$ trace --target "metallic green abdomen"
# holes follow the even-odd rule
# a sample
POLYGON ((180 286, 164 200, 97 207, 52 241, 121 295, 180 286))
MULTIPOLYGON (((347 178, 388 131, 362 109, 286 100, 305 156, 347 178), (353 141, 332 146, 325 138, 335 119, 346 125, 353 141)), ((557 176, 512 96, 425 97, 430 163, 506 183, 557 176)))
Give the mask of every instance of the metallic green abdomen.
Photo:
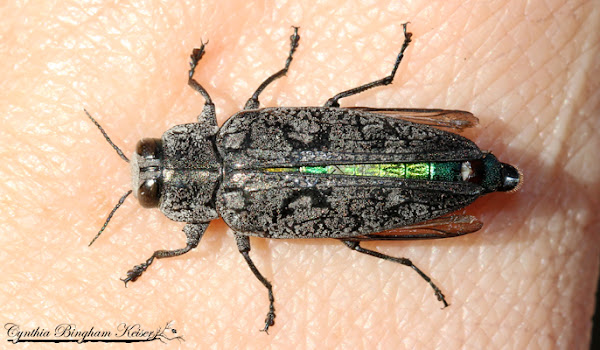
POLYGON ((297 172, 305 174, 330 174, 335 175, 358 176, 386 177, 406 179, 416 179, 446 181, 461 181, 463 177, 461 172, 464 162, 430 162, 428 163, 395 163, 373 164, 354 164, 315 166, 290 167, 274 168, 265 168, 264 170, 268 172, 297 172))

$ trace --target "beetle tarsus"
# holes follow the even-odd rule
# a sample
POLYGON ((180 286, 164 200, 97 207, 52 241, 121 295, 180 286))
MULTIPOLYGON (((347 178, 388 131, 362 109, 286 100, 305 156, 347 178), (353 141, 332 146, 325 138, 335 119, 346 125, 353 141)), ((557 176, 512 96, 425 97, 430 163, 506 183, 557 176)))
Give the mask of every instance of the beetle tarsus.
POLYGON ((191 55, 190 56, 190 64, 189 77, 190 79, 194 76, 195 69, 198 63, 203 56, 205 52, 205 47, 208 42, 204 43, 205 42, 202 42, 200 48, 194 48, 191 55))
POLYGON ((154 258, 154 255, 151 257, 145 262, 139 265, 134 266, 132 269, 127 272, 127 277, 120 280, 125 283, 125 287, 127 287, 127 283, 130 282, 135 282, 147 269, 152 263, 155 257, 154 258))
POLYGON ((268 331, 269 327, 274 325, 275 324, 274 320, 276 316, 273 307, 273 310, 270 310, 266 317, 265 321, 265 325, 263 329, 259 330, 269 334, 268 331))

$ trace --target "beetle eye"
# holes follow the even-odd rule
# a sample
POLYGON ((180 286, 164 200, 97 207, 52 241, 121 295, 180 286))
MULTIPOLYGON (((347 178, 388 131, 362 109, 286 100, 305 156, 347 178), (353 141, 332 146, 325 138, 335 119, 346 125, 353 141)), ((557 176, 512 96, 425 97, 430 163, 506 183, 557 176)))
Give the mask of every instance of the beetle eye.
POLYGON ((139 140, 136 146, 136 153, 143 158, 148 159, 155 159, 159 158, 159 152, 161 147, 160 142, 161 144, 161 139, 149 138, 139 140))
POLYGON ((146 180, 140 185, 137 193, 137 197, 141 206, 147 208, 158 207, 159 203, 160 195, 160 191, 158 182, 153 179, 149 179, 151 180, 146 180))

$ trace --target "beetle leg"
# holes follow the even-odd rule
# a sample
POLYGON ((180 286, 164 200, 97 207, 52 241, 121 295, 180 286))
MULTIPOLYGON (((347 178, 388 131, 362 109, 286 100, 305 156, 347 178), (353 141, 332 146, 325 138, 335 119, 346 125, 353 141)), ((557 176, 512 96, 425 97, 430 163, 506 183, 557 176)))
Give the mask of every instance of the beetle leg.
POLYGON ((128 282, 135 282, 152 263, 155 258, 159 259, 178 256, 184 254, 197 247, 209 223, 203 223, 201 224, 186 224, 183 229, 187 239, 186 247, 174 250, 159 250, 154 252, 152 256, 143 263, 135 266, 127 272, 127 277, 121 280, 127 285, 128 282))
POLYGON ((397 57, 394 67, 389 75, 381 79, 365 84, 349 90, 344 91, 338 94, 331 98, 325 103, 324 107, 339 107, 339 99, 351 96, 360 93, 364 91, 378 86, 382 86, 391 84, 394 78, 397 69, 403 57, 404 52, 408 46, 411 41, 412 34, 406 31, 408 23, 404 23, 403 26, 404 37, 404 41, 401 49, 397 57))
POLYGON ((386 260, 402 264, 410 267, 418 273, 424 280, 428 282, 433 289, 438 300, 443 302, 445 308, 449 305, 445 299, 445 297, 441 291, 431 280, 428 276, 412 263, 409 259, 405 258, 400 258, 389 256, 373 250, 366 249, 360 246, 360 242, 354 241, 342 240, 343 243, 352 250, 386 260))
POLYGON ((242 234, 235 233, 236 242, 239 250, 248 264, 251 270, 260 282, 266 287, 268 291, 269 303, 269 310, 266 317, 265 321, 265 325, 262 331, 268 332, 269 327, 274 325, 274 320, 276 316, 275 312, 274 303, 274 297, 272 288, 272 284, 261 274, 251 259, 249 255, 250 247, 250 241, 248 236, 240 235, 242 234))
POLYGON ((300 37, 298 34, 298 27, 294 27, 294 33, 290 37, 290 51, 288 56, 286 60, 284 68, 267 78, 257 89, 252 96, 246 103, 244 110, 257 109, 260 104, 258 98, 260 93, 270 84, 274 81, 286 75, 293 57, 293 54, 298 46, 298 44, 300 37))
POLYGON ((215 107, 207 91, 193 78, 197 65, 199 61, 203 56, 205 52, 205 45, 209 42, 205 43, 202 43, 200 48, 195 48, 190 56, 190 67, 188 81, 188 85, 203 96, 205 100, 205 104, 202 113, 198 117, 198 121, 199 123, 217 127, 216 114, 215 107))

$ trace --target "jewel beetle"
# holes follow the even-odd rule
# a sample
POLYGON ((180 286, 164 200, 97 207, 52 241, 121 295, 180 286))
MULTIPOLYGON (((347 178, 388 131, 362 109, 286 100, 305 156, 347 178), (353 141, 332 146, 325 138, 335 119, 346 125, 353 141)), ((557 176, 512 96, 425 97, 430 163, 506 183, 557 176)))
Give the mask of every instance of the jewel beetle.
POLYGON ((269 306, 263 331, 274 325, 275 311, 272 285, 261 273, 250 258, 250 236, 265 238, 335 238, 354 251, 411 267, 432 287, 438 300, 448 306, 444 295, 431 279, 408 259, 394 257, 360 246, 362 241, 444 238, 478 231, 483 224, 473 216, 454 213, 484 194, 497 191, 515 191, 522 181, 522 175, 514 166, 499 162, 493 154, 482 150, 470 140, 454 133, 477 124, 478 120, 470 112, 455 110, 390 108, 340 107, 338 100, 392 82, 412 35, 403 23, 404 41, 390 75, 335 95, 321 107, 282 107, 260 108, 259 95, 267 86, 287 73, 300 39, 297 27, 293 27, 290 49, 284 68, 267 78, 257 89, 241 111, 232 116, 221 127, 217 126, 215 107, 207 91, 194 78, 194 72, 205 51, 205 43, 191 53, 188 84, 206 100, 197 122, 174 126, 160 137, 140 140, 130 161, 110 139, 100 125, 86 112, 120 156, 131 164, 132 189, 121 198, 90 245, 99 237, 117 209, 132 191, 143 207, 158 207, 169 219, 186 223, 183 230, 187 238, 186 246, 180 249, 156 251, 150 258, 128 271, 124 283, 137 280, 154 260, 182 255, 197 246, 210 221, 220 218, 233 230, 238 248, 253 273, 268 291, 269 306))

